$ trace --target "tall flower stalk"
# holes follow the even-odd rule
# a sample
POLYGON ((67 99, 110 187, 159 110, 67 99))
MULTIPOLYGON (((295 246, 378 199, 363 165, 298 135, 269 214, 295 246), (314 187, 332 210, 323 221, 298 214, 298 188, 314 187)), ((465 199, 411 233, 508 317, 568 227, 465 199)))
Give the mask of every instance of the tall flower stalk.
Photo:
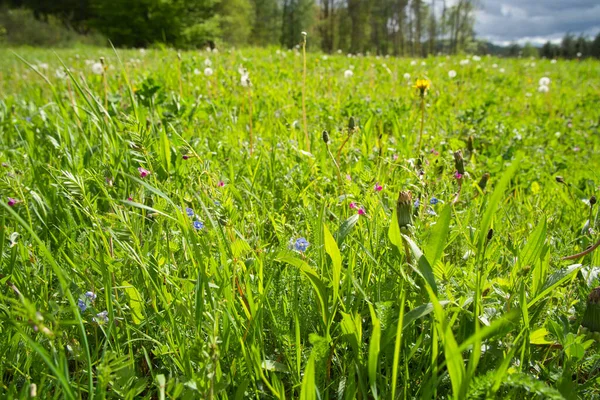
POLYGON ((420 98, 420 104, 421 118, 419 134, 418 139, 418 143, 417 145, 419 155, 421 151, 422 140, 422 136, 424 128, 425 112, 425 95, 427 91, 430 87, 430 81, 426 79, 417 79, 416 84, 413 86, 418 90, 420 98))
POLYGON ((303 122, 303 126, 305 137, 305 145, 308 152, 310 152, 310 142, 307 123, 306 102, 305 100, 306 96, 306 77, 307 73, 306 54, 307 32, 302 32, 303 39, 302 42, 303 64, 303 71, 302 94, 302 102, 303 122))

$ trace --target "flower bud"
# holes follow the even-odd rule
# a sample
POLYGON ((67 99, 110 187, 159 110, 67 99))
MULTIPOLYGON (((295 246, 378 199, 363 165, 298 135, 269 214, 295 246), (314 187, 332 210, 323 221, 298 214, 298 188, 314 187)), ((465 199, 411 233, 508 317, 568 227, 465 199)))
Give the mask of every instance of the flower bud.
POLYGON ((467 148, 470 154, 471 153, 472 153, 474 149, 474 138, 471 134, 468 138, 467 144, 467 148))
POLYGON ((462 153, 463 152, 459 150, 455 152, 454 151, 455 167, 456 171, 463 176, 465 172, 464 167, 464 161, 462 153))
POLYGON ((487 184, 490 177, 490 174, 488 173, 484 173, 481 178, 478 184, 478 185, 482 191, 485 190, 487 184))
POLYGON ((356 129, 356 125, 354 117, 351 116, 348 123, 348 130, 351 132, 355 130, 356 129))
POLYGON ((325 144, 328 144, 329 140, 329 135, 327 131, 325 130, 323 130, 322 134, 322 138, 325 144))
POLYGON ((401 191, 398 198, 397 203, 397 208, 396 208, 398 224, 401 229, 406 227, 412 224, 412 207, 413 209, 412 195, 410 191, 401 191))
POLYGON ((590 206, 594 206, 592 205, 596 204, 597 200, 595 196, 591 196, 589 200, 589 201, 590 206))
POLYGON ((556 179, 555 177, 556 182, 564 184, 565 183, 564 178, 560 176, 556 176, 556 179))
POLYGON ((493 230, 491 227, 488 231, 487 236, 487 240, 490 241, 493 237, 493 230))

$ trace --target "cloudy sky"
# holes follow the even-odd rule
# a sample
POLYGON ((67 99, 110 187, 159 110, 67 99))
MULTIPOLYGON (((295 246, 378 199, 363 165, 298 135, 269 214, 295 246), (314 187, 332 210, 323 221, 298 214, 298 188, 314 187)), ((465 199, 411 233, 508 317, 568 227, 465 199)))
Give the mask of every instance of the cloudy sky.
POLYGON ((558 41, 568 32, 578 35, 582 33, 587 35, 594 36, 600 31, 600 0, 480 0, 480 9, 477 13, 476 24, 476 31, 478 36, 499 44, 507 44, 514 41, 522 43, 529 41, 536 45, 543 44, 546 40, 558 41))

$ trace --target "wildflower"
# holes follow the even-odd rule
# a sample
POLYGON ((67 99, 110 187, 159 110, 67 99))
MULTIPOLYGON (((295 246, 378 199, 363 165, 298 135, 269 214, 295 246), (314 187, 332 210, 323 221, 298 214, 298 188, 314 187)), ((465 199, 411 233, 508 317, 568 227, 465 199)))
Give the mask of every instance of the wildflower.
POLYGON ((352 201, 349 205, 350 210, 351 209, 355 209, 357 208, 357 204, 353 202, 352 201))
POLYGON ((441 201, 435 197, 432 197, 430 200, 430 204, 432 205, 436 205, 441 201))
POLYGON ((495 62, 492 66, 493 69, 496 69, 498 66, 495 62))
POLYGON ((82 313, 86 311, 87 307, 87 305, 86 301, 82 299, 78 299, 78 306, 80 310, 82 313))
POLYGON ((193 226, 196 230, 200 230, 204 228, 204 223, 200 221, 195 221, 193 222, 193 226))
POLYGON ((538 88, 538 92, 543 93, 548 93, 549 91, 549 87, 546 85, 540 85, 538 88))
POLYGON ((208 59, 205 59, 204 63, 205 67, 211 67, 212 65, 212 64, 211 60, 207 58, 208 59))
POLYGON ((188 207, 185 210, 187 215, 190 217, 193 217, 195 214, 193 210, 194 209, 192 209, 188 207))
POLYGON ((553 59, 549 62, 551 62, 551 64, 556 64, 557 60, 555 59, 553 59))
POLYGON ((64 79, 68 76, 67 75, 66 71, 62 68, 58 68, 57 70, 56 68, 55 74, 58 79, 64 79))
POLYGON ((350 174, 347 174, 346 176, 346 180, 348 181, 352 181, 352 178, 350 174))
POLYGON ((417 79, 416 84, 415 82, 414 88, 418 89, 420 93, 421 97, 423 97, 428 89, 430 88, 430 81, 426 79, 417 79))
POLYGON ((542 77, 541 79, 540 77, 539 84, 541 86, 549 86, 551 82, 550 78, 546 77, 542 77))
POLYGON ((128 201, 133 201, 133 198, 132 197, 128 197, 127 200, 128 201))
POLYGON ((480 61, 481 59, 481 57, 476 55, 475 55, 472 57, 473 61, 480 61))
POLYGON ((436 156, 440 155, 438 154, 440 153, 436 150, 432 148, 431 150, 431 154, 435 155, 436 156))
POLYGON ((465 173, 464 166, 464 161, 462 153, 463 152, 459 150, 455 152, 454 151, 455 167, 458 173, 463 174, 465 173))
POLYGON ((17 199, 11 198, 9 196, 7 204, 12 207, 19 201, 15 200, 17 199))
POLYGON ((409 73, 405 73, 403 76, 404 79, 406 80, 410 80, 411 76, 409 73))
POLYGON ((470 60, 466 59, 462 60, 458 63, 462 66, 468 65, 470 62, 470 60))
POLYGON ((410 64, 411 66, 415 66, 417 63, 417 61, 416 60, 412 60, 410 64))
POLYGON ((328 145, 329 139, 329 135, 327 131, 328 130, 323 130, 322 135, 322 139, 326 145, 327 143, 328 145))
POLYGON ((96 298, 97 296, 94 292, 90 291, 87 291, 84 295, 86 298, 93 302, 96 298))
POLYGON ((437 214, 430 206, 426 211, 427 214, 433 216, 437 216, 437 214))
POLYGON ((219 187, 224 187, 225 185, 224 181, 220 180, 218 184, 219 187))
POLYGON ((448 73, 449 78, 455 78, 457 74, 455 70, 450 70, 448 73))
POLYGON ((349 69, 344 72, 344 77, 347 79, 351 78, 353 75, 353 71, 349 69))
POLYGON ((93 320, 99 324, 104 324, 108 323, 109 320, 108 315, 108 311, 103 311, 99 313, 98 313, 94 319, 93 320))
POLYGON ((462 174, 457 171, 455 171, 454 176, 455 179, 460 180, 462 179, 463 175, 464 174, 462 174))
POLYGON ((578 52, 577 55, 578 58, 581 58, 582 57, 582 53, 580 52, 578 52))
POLYGON ((305 252, 308 247, 311 244, 304 238, 303 237, 296 239, 296 240, 293 246, 296 251, 301 252, 305 252))
POLYGON ((42 63, 37 66, 41 69, 46 70, 48 70, 49 67, 47 63, 42 63))
POLYGON ((93 73, 97 75, 102 75, 104 72, 104 67, 100 62, 96 62, 92 64, 91 68, 93 73))
POLYGON ((419 208, 420 206, 420 202, 417 198, 417 200, 415 200, 414 205, 415 208, 419 208))
POLYGON ((366 213, 365 209, 363 208, 365 207, 362 207, 358 209, 358 215, 365 215, 366 213))
POLYGON ((398 224, 401 229, 406 227, 412 224, 412 195, 410 191, 401 191, 398 198, 396 207, 397 217, 398 224))
POLYGON ((249 73, 244 67, 240 67, 238 70, 241 76, 240 79, 240 83, 243 87, 247 87, 251 86, 250 78, 249 77, 249 73))
POLYGON ((488 173, 484 173, 481 178, 478 184, 478 186, 482 189, 480 190, 485 190, 487 183, 490 177, 490 174, 488 173))
POLYGON ((201 73, 199 69, 197 68, 195 68, 193 72, 195 75, 200 75, 201 73))
POLYGON ((150 171, 147 170, 142 167, 138 167, 138 170, 140 174, 141 178, 145 178, 147 176, 151 174, 150 171))
POLYGON ((187 160, 191 157, 188 155, 184 154, 183 156, 182 154, 182 158, 183 160, 187 160))
POLYGON ((505 69, 504 68, 500 68, 499 71, 500 73, 504 73, 505 71, 505 69))
POLYGON ((204 70, 204 75, 207 76, 211 76, 213 75, 213 71, 212 68, 208 67, 207 66, 204 70))
POLYGON ((374 190, 379 192, 380 191, 384 188, 378 183, 376 183, 374 187, 374 190))

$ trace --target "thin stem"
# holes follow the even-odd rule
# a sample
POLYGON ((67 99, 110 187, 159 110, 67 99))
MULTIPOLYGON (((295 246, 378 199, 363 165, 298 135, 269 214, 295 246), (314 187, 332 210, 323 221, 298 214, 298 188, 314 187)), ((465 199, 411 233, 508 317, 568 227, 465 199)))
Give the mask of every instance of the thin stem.
POLYGON ((252 155, 253 151, 253 130, 252 119, 253 111, 252 96, 252 92, 250 88, 248 88, 249 109, 249 139, 250 155, 252 155))
POLYGON ((424 106, 425 104, 423 95, 421 95, 421 103, 420 107, 421 113, 421 121, 419 134, 418 141, 418 153, 419 155, 421 151, 422 137, 423 132, 424 128, 425 108, 424 106))
POLYGON ((597 248, 600 246, 600 240, 595 243, 595 244, 583 251, 579 253, 561 258, 561 260, 570 260, 580 258, 592 252, 597 248))
POLYGON ((336 168, 338 177, 338 182, 339 192, 341 195, 342 191, 342 184, 341 173, 338 162, 336 162, 336 160, 330 150, 328 145, 326 144, 327 151, 333 162, 336 168))
POLYGON ((310 152, 310 143, 307 123, 306 102, 305 104, 306 92, 306 77, 307 73, 306 54, 306 35, 304 35, 302 46, 303 54, 303 73, 302 96, 302 104, 303 120, 303 124, 305 136, 305 144, 308 152, 310 152))

